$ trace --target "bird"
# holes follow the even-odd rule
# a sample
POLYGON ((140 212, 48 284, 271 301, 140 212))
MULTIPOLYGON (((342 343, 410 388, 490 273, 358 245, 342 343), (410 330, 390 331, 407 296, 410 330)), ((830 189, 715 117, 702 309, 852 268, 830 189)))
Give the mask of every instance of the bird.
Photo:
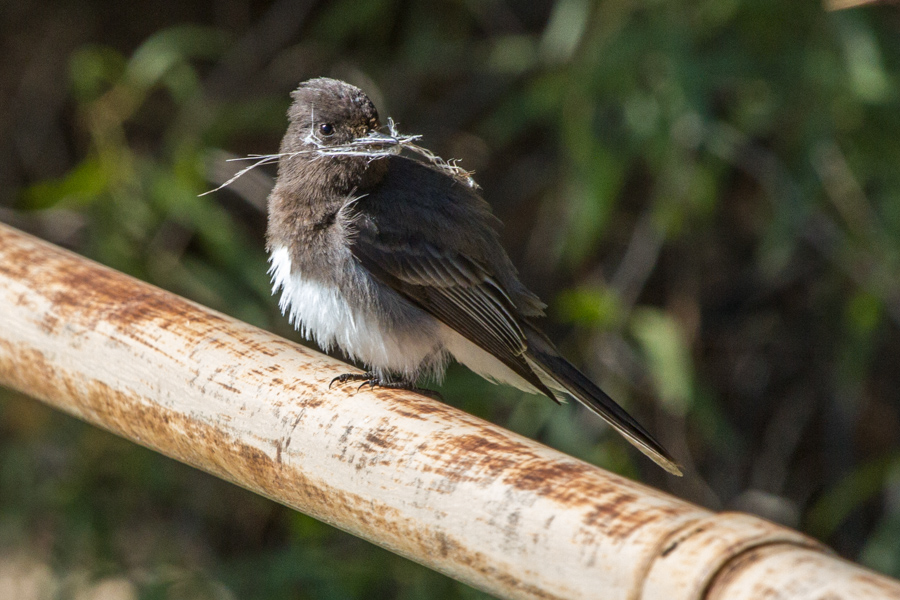
POLYGON ((675 475, 682 475, 679 465, 652 435, 600 388, 562 356, 536 324, 547 306, 523 285, 499 238, 499 221, 469 174, 416 144, 419 136, 400 136, 390 120, 390 132, 385 134, 375 105, 361 89, 340 80, 321 77, 302 82, 292 94, 287 130, 279 147, 277 180, 268 198, 267 249, 274 295, 280 291, 279 307, 293 325, 326 352, 336 347, 365 367, 367 372, 341 375, 337 382, 358 381, 373 387, 418 389, 415 384, 425 376, 440 378, 452 358, 492 382, 505 384, 561 402, 571 396, 595 413, 662 468, 675 475))

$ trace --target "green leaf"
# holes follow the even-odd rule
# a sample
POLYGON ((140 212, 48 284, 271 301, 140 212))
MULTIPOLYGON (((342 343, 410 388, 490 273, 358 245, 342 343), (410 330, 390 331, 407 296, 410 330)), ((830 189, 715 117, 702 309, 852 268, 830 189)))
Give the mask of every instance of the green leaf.
POLYGON ((69 206, 85 204, 96 198, 109 188, 110 180, 109 174, 102 161, 94 157, 84 160, 66 175, 60 179, 41 182, 33 185, 26 189, 22 195, 22 208, 34 210, 51 208, 63 203, 69 206))
POLYGON ((660 397, 670 410, 680 413, 686 412, 690 406, 693 390, 693 370, 690 352, 683 330, 678 322, 671 316, 655 309, 644 308, 634 312, 631 323, 631 330, 641 347, 649 370, 660 397))
POLYGON ((127 75, 131 84, 146 89, 158 84, 176 65, 186 63, 189 59, 206 58, 214 58, 220 55, 226 47, 227 37, 219 30, 210 27, 190 26, 186 25, 165 29, 148 38, 133 54, 127 65, 127 75))
POLYGON ((84 103, 92 101, 100 96, 119 80, 126 67, 126 60, 120 53, 108 47, 90 45, 78 49, 73 52, 69 60, 69 76, 73 94, 78 101, 84 103))
POLYGON ((895 455, 876 459, 860 465, 843 479, 823 494, 807 513, 805 530, 819 539, 828 539, 851 514, 882 491, 886 476, 893 470, 900 468, 900 462, 895 455))
POLYGON ((563 291, 557 298, 556 307, 561 319, 566 321, 603 329, 610 329, 622 321, 624 313, 619 297, 613 290, 606 288, 580 288, 572 290, 563 291))

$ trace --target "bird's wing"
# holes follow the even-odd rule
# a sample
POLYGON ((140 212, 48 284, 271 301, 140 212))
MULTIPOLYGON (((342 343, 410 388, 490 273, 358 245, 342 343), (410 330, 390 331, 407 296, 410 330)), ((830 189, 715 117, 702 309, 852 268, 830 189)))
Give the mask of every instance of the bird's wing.
POLYGON ((556 394, 547 387, 545 380, 553 381, 609 423, 632 443, 670 473, 681 475, 680 467, 654 437, 605 393, 559 354, 548 339, 518 314, 514 305, 504 290, 484 268, 466 256, 439 251, 429 243, 386 243, 362 232, 350 247, 356 259, 379 280, 499 359, 516 373, 550 398, 558 401, 556 394))
POLYGON ((427 242, 409 239, 385 241, 363 224, 355 234, 351 246, 354 257, 380 281, 500 360, 517 374, 551 398, 556 397, 538 377, 525 358, 527 343, 517 308, 503 288, 489 272, 475 260, 460 253, 442 251, 427 242))

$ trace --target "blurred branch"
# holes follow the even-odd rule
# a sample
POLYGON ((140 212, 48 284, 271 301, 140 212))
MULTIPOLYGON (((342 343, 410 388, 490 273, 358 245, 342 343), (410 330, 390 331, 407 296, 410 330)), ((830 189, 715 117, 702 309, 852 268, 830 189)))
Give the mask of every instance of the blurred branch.
POLYGON ((652 208, 648 208, 643 213, 634 228, 625 253, 617 269, 610 282, 610 286, 618 292, 623 305, 627 311, 631 311, 658 262, 664 242, 664 237, 656 225, 652 208))

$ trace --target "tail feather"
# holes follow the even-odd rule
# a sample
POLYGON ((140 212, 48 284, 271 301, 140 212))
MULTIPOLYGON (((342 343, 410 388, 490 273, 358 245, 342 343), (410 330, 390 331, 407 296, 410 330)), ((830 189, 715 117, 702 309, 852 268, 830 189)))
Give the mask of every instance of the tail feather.
POLYGON ((561 388, 603 419, 637 448, 669 473, 679 476, 683 474, 679 466, 668 452, 655 440, 651 434, 609 396, 564 358, 557 353, 551 342, 542 334, 529 326, 527 333, 529 344, 527 356, 541 377, 551 380, 546 383, 553 388, 561 388))

